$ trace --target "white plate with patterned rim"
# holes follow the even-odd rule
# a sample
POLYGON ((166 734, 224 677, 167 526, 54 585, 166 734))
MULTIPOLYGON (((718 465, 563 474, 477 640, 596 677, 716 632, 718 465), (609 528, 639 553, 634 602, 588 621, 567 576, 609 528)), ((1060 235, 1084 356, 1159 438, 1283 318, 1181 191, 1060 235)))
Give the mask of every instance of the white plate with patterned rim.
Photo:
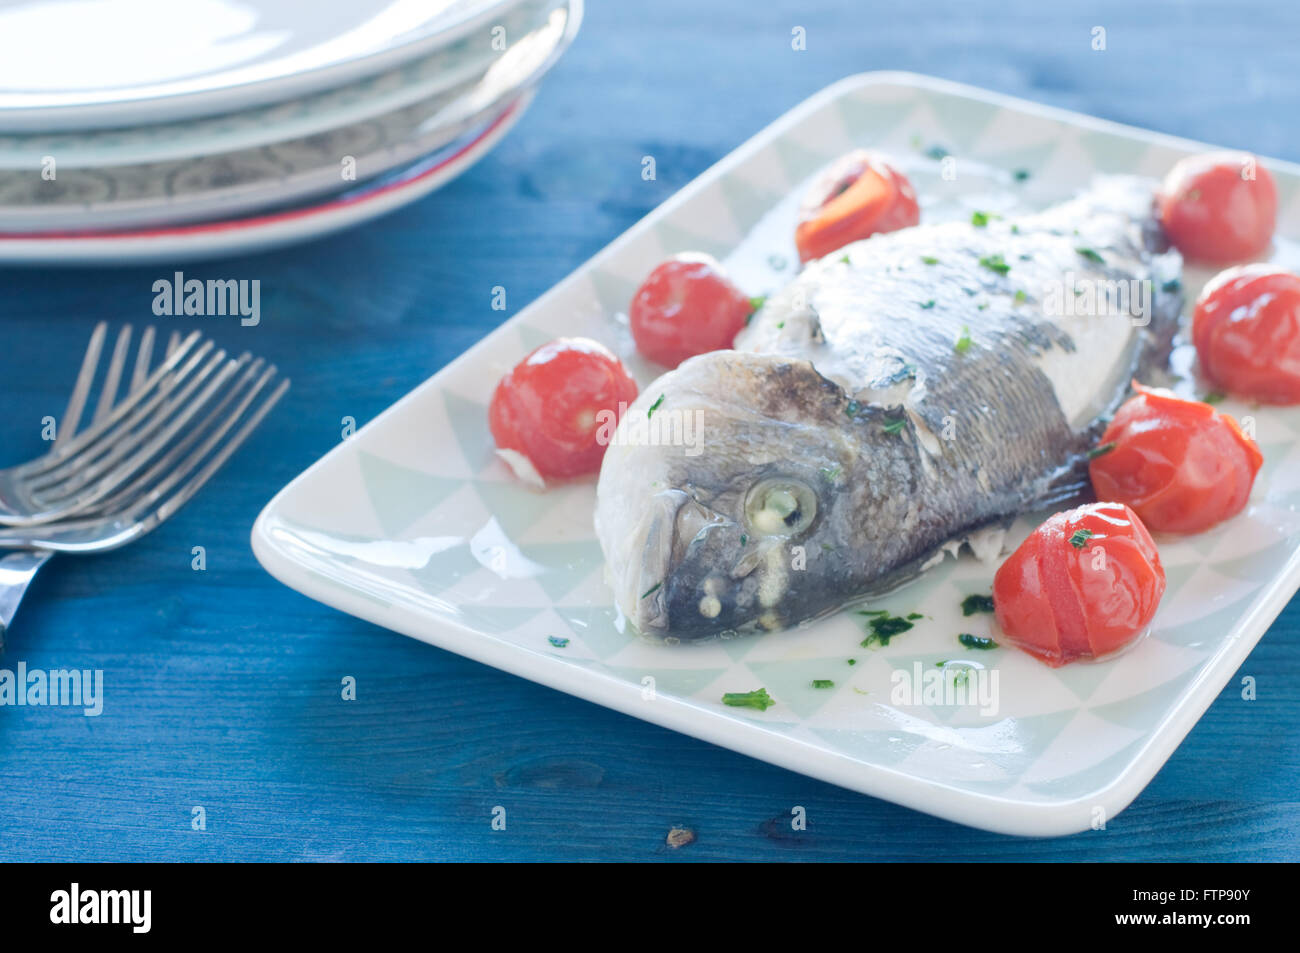
MULTIPOLYGON (((285 584, 343 611, 529 679, 799 772, 972 826, 1021 835, 1063 835, 1108 822, 1142 791, 1300 585, 1300 422, 1296 411, 1226 402, 1228 412, 1250 418, 1266 460, 1246 512, 1204 534, 1159 540, 1169 585, 1150 634, 1118 658, 1054 669, 1010 648, 966 649, 957 634, 991 635, 989 615, 963 616, 963 597, 989 591, 993 569, 967 556, 946 562, 875 605, 899 616, 920 614, 911 631, 865 648, 863 617, 844 612, 801 629, 690 645, 648 644, 620 629, 591 525, 595 487, 589 480, 535 492, 516 483, 492 451, 485 408, 499 376, 539 343, 565 334, 595 337, 619 351, 644 386, 656 372, 634 356, 621 313, 639 281, 662 259, 681 250, 704 250, 719 256, 752 294, 783 284, 793 267, 793 221, 801 187, 822 165, 855 146, 883 148, 901 163, 922 197, 924 221, 968 216, 972 207, 1010 212, 1046 205, 1080 190, 1097 171, 1161 175, 1177 158, 1206 146, 929 78, 896 72, 853 76, 814 96, 734 151, 551 290, 299 476, 268 504, 253 527, 252 546, 261 563, 285 584), (960 704, 926 673, 949 671, 997 689, 973 704, 960 704), (721 696, 763 687, 776 702, 765 711, 725 706, 721 696), (964 170, 951 181, 925 149, 941 145, 964 170), (901 671, 922 691, 915 699, 893 694, 901 671)), ((1300 237, 1300 166, 1268 160, 1281 192, 1279 235, 1300 237)), ((1037 522, 1028 515, 1012 527, 1014 546, 1037 522)), ((1279 240, 1277 252, 1293 267, 1297 245, 1279 240)), ((1193 298, 1205 276, 1189 272, 1184 280, 1193 298)))
POLYGON ((313 94, 230 113, 112 129, 85 129, 0 133, 0 170, 41 170, 49 157, 55 158, 59 172, 68 169, 98 169, 207 156, 307 136, 367 120, 477 82, 512 46, 545 23, 551 10, 564 0, 528 0, 491 22, 422 57, 405 62, 399 67, 313 94))
POLYGON ((0 130, 87 129, 153 123, 233 111, 301 96, 380 72, 448 44, 499 15, 518 0, 384 0, 380 3, 323 3, 318 0, 249 0, 239 3, 209 0, 0 0, 0 130))

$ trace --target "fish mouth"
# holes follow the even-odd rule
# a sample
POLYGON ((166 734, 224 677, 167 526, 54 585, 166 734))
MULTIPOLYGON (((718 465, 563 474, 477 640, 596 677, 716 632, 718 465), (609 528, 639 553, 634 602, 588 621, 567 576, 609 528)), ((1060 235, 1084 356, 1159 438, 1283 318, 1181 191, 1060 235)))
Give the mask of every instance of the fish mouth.
POLYGON ((686 491, 671 488, 653 496, 650 509, 638 527, 631 552, 641 557, 630 562, 625 573, 622 588, 625 615, 641 633, 654 635, 681 634, 701 623, 711 632, 718 627, 712 623, 721 613, 723 593, 707 591, 708 579, 682 578, 696 574, 680 570, 693 564, 692 545, 706 534, 728 527, 737 527, 736 522, 700 503, 686 491), (687 613, 682 610, 682 599, 698 590, 696 612, 687 613))

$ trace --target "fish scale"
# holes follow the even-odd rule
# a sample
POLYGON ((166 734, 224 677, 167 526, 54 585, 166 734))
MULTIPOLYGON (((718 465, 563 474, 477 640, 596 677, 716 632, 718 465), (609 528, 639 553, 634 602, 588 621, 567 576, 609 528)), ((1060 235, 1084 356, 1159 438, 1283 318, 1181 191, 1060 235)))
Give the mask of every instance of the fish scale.
POLYGON ((736 349, 692 358, 645 389, 623 422, 663 395, 657 414, 698 414, 701 446, 624 445, 615 435, 599 479, 596 525, 620 608, 641 632, 685 638, 796 624, 911 579, 951 544, 1026 510, 1077 493, 1084 483, 1086 453, 1103 419, 1125 397, 1130 377, 1151 361, 1164 361, 1182 302, 1179 290, 1161 291, 1182 267, 1151 219, 1151 182, 1107 179, 1074 200, 1019 220, 921 226, 868 238, 808 266, 789 285, 769 298, 736 341, 736 349), (1072 291, 1118 281, 1149 292, 1150 313, 1139 313, 1134 300, 1120 315, 1070 315, 1072 291))

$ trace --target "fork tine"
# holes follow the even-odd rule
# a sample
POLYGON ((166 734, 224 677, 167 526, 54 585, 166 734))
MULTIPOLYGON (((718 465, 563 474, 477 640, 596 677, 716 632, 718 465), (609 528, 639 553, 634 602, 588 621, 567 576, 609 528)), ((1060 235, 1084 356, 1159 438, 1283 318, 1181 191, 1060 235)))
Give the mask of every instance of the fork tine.
MULTIPOLYGON (((235 434, 178 490, 154 509, 141 515, 139 508, 135 511, 139 529, 137 536, 148 532, 167 519, 189 500, 220 468, 256 428, 289 388, 290 380, 281 380, 279 385, 251 415, 235 434)), ((229 428, 238 417, 234 414, 223 428, 193 454, 176 472, 188 475, 210 449, 209 445, 229 428)), ((264 372, 262 382, 269 381, 278 371, 273 364, 264 372)))
POLYGON ((74 387, 53 444, 53 448, 58 448, 73 437, 79 424, 95 374, 107 329, 107 322, 100 322, 94 328, 74 387))
POLYGON ((55 506, 59 500, 81 492, 85 486, 94 485, 94 491, 84 497, 83 504, 89 504, 101 498, 168 444, 239 369, 240 361, 227 361, 225 351, 219 351, 189 383, 137 429, 99 446, 32 479, 30 485, 31 495, 45 505, 55 506), (134 454, 115 472, 116 480, 106 479, 103 474, 130 454, 134 454), (202 385, 202 392, 192 397, 194 390, 202 385))
POLYGON ((147 326, 142 333, 137 353, 137 357, 130 386, 131 391, 138 390, 148 378, 154 343, 155 331, 154 326, 147 326))
MULTIPOLYGON (((260 358, 248 365, 244 373, 198 424, 189 428, 183 437, 144 472, 87 511, 102 514, 117 512, 135 505, 136 500, 160 477, 176 471, 176 464, 212 427, 213 422, 226 421, 226 426, 219 429, 218 438, 241 416, 251 401, 269 378, 264 375, 262 379, 254 382, 266 362, 260 358), (246 394, 231 414, 226 410, 247 390, 246 394)), ((167 484, 164 480, 165 485, 150 492, 154 493, 165 492, 167 484)), ((243 354, 240 361, 248 360, 252 355, 243 354)))
POLYGON ((200 341, 200 334, 196 331, 150 375, 145 387, 130 394, 116 406, 108 417, 72 438, 64 446, 52 450, 44 456, 14 468, 14 472, 25 477, 47 471, 66 461, 105 435, 114 426, 130 415, 132 421, 138 422, 140 415, 132 413, 139 404, 154 405, 174 386, 168 383, 173 377, 177 380, 183 379, 215 345, 210 341, 200 341), (178 372, 177 365, 182 365, 178 372))
POLYGON ((101 422, 111 411, 116 399, 132 336, 132 325, 126 324, 120 329, 92 420, 92 425, 101 422))

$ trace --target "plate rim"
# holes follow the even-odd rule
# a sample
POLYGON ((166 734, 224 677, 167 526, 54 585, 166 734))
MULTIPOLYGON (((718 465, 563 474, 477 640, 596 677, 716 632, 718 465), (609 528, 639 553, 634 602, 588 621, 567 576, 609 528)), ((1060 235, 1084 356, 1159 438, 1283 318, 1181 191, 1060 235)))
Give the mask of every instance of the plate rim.
MULTIPOLYGON (((281 501, 316 471, 331 464, 364 431, 400 413, 462 364, 466 364, 573 284, 766 143, 844 94, 872 85, 898 85, 957 95, 1095 130, 1114 133, 1181 149, 1204 150, 1224 147, 1107 120, 960 83, 905 71, 885 70, 852 74, 813 94, 745 140, 607 244, 529 304, 387 407, 349 439, 328 451, 280 489, 262 509, 251 528, 251 546, 256 559, 276 580, 316 601, 372 623, 579 698, 804 775, 955 822, 997 833, 1038 837, 1062 836, 1089 830, 1089 810, 1100 807, 1109 823, 1146 787, 1218 695, 1300 586, 1300 548, 1291 554, 1281 573, 1258 593, 1239 621, 1239 635, 1222 644, 1114 781, 1086 795, 1059 802, 1027 802, 960 788, 833 752, 757 725, 695 715, 710 710, 687 699, 661 694, 651 704, 641 699, 641 687, 540 652, 533 652, 451 620, 418 616, 404 607, 376 605, 342 584, 331 589, 312 576, 312 572, 277 546, 273 536, 281 501)), ((1300 177, 1300 164, 1259 156, 1265 166, 1300 177)))
MULTIPOLYGON (((0 132, 52 131, 102 128, 169 121, 178 117, 211 115, 304 95, 364 77, 422 55, 467 35, 517 0, 482 0, 481 4, 446 23, 445 27, 430 33, 428 27, 438 19, 427 21, 408 41, 308 69, 278 73, 212 88, 191 89, 193 78, 184 78, 120 91, 121 97, 95 102, 70 102, 60 105, 22 105, 22 99, 54 98, 48 94, 7 93, 0 97, 0 132)), ((220 76, 237 70, 226 69, 210 75, 220 76)))

